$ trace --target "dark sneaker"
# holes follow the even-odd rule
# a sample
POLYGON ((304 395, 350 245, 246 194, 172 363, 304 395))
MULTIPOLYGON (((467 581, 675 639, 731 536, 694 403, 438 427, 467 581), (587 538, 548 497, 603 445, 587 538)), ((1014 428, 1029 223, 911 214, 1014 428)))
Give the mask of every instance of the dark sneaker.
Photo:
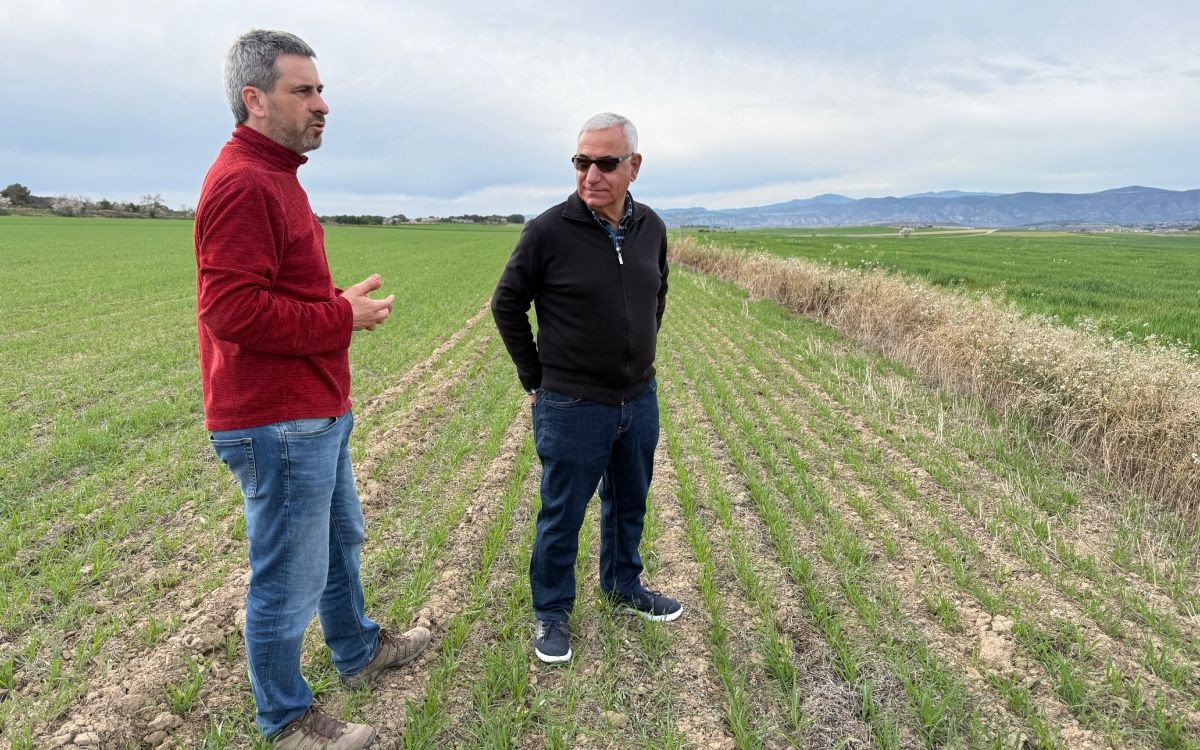
POLYGON ((537 657, 542 661, 548 663, 567 662, 571 657, 569 624, 565 621, 549 621, 537 620, 536 625, 536 632, 534 644, 537 657))
POLYGON ((350 688, 357 688, 373 680, 378 673, 384 669, 403 665, 413 660, 424 650, 430 641, 431 635, 428 629, 419 626, 411 629, 399 636, 395 636, 382 630, 375 655, 365 668, 356 673, 342 678, 343 684, 350 688))
POLYGON ((631 597, 627 597, 620 595, 614 595, 614 599, 618 605, 622 606, 625 612, 636 614, 649 621, 664 622, 673 621, 682 615, 683 607, 679 602, 656 591, 648 591, 644 589, 631 597))
POLYGON ((313 706, 298 719, 288 724, 275 739, 273 747, 277 750, 358 750, 369 747, 375 740, 376 734, 374 729, 366 725, 347 723, 334 719, 313 706))

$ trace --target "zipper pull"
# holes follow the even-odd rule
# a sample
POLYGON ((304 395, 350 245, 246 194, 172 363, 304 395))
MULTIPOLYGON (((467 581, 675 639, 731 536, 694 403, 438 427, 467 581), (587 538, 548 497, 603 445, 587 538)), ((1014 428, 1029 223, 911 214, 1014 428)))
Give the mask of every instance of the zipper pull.
POLYGON ((623 258, 621 250, 621 247, 617 244, 616 249, 619 264, 623 265, 623 258))

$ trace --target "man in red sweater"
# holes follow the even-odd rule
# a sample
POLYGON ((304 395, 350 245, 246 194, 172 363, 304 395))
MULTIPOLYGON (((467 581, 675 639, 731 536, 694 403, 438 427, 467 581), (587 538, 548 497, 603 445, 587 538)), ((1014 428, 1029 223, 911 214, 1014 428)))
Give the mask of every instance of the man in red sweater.
POLYGON ((372 330, 389 317, 394 296, 375 301, 368 295, 382 286, 377 274, 341 292, 332 283, 320 226, 297 179, 297 168, 308 160, 302 153, 319 148, 328 112, 310 46, 287 32, 254 30, 237 39, 225 59, 225 89, 238 125, 206 175, 195 221, 198 338, 206 424, 214 450, 236 477, 243 493, 251 571, 244 632, 258 728, 280 748, 356 749, 366 747, 376 738, 372 727, 338 721, 319 711, 300 672, 301 640, 315 611, 342 681, 352 688, 366 683, 382 669, 410 662, 429 643, 430 633, 420 626, 398 636, 384 632, 366 616, 358 568, 364 523, 352 472, 348 442, 352 426, 348 350, 354 330, 372 330))

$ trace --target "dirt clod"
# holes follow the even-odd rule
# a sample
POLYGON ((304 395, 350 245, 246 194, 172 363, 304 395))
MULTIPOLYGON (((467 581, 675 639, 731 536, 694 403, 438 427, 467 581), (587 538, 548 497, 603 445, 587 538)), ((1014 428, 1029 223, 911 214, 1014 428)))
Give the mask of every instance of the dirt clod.
POLYGON ((155 732, 180 726, 184 723, 181 718, 169 712, 162 712, 148 724, 148 729, 155 732))

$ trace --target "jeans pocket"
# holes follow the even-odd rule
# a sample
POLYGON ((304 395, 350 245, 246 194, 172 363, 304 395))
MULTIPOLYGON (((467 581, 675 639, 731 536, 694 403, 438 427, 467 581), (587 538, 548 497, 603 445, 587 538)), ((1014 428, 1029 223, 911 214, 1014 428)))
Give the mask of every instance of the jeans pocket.
POLYGON ((233 439, 223 439, 209 438, 211 443, 218 457, 229 469, 238 481, 244 498, 248 500, 253 498, 257 495, 258 485, 252 438, 245 437, 233 439))
POLYGON ((319 418, 302 418, 284 421, 280 423, 280 430, 289 437, 301 437, 320 434, 333 427, 337 420, 333 417, 323 417, 319 418))
POLYGON ((562 408, 569 408, 584 402, 584 400, 544 389, 539 389, 537 401, 549 407, 562 408))

